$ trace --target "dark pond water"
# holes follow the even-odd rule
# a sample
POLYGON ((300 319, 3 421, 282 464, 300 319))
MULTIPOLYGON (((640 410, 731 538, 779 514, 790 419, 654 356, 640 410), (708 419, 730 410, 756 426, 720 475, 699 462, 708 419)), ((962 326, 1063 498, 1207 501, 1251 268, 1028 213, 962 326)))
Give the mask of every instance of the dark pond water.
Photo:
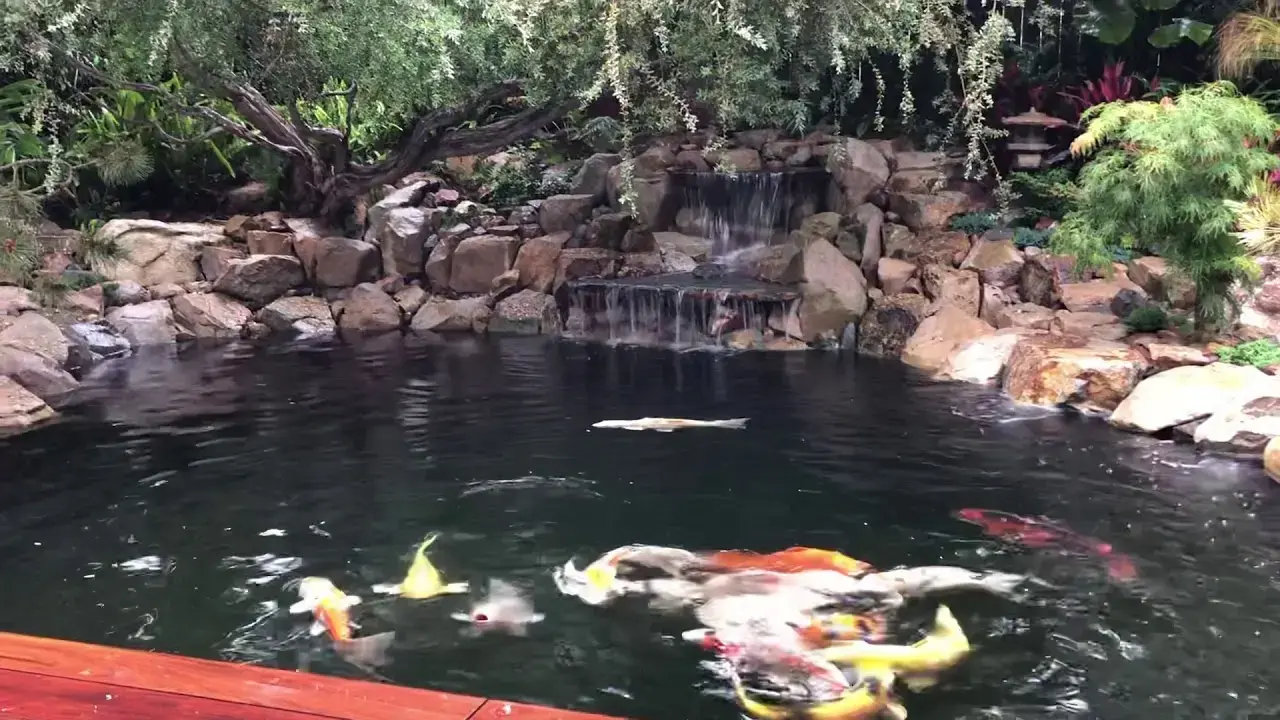
MULTIPOLYGON (((395 629, 401 642, 385 675, 396 683, 573 707, 638 718, 736 718, 694 650, 672 638, 693 624, 631 608, 591 608, 557 595, 548 571, 573 555, 585 559, 626 542, 769 551, 797 544, 838 548, 881 567, 937 563, 1035 573, 1056 585, 1025 603, 961 596, 949 602, 976 645, 972 658, 937 688, 904 698, 912 718, 1263 718, 1280 714, 1280 691, 1270 683, 1280 636, 1276 601, 1280 524, 1277 496, 1255 468, 1197 459, 1176 448, 1117 433, 1096 421, 1011 408, 986 390, 918 382, 898 367, 831 355, 718 355, 577 345, 538 339, 403 346, 398 339, 387 347, 254 350, 237 346, 100 367, 79 410, 62 424, 0 443, 0 579, 0 617, 6 630, 353 676, 360 674, 301 633, 306 623, 279 611, 296 598, 282 585, 304 575, 326 575, 350 592, 368 596, 369 584, 399 579, 412 546, 428 531, 440 531, 433 557, 446 575, 479 583, 491 575, 529 586, 546 620, 527 637, 464 638, 447 614, 464 608, 465 598, 374 603, 357 614, 366 632, 395 629), (1052 516, 1133 556, 1141 579, 1131 587, 1116 586, 1088 560, 1004 547, 949 516, 967 505, 1052 516), (595 420, 646 416, 751 417, 748 430, 665 434, 587 430, 595 420)), ((904 640, 932 611, 926 604, 905 614, 904 640)))

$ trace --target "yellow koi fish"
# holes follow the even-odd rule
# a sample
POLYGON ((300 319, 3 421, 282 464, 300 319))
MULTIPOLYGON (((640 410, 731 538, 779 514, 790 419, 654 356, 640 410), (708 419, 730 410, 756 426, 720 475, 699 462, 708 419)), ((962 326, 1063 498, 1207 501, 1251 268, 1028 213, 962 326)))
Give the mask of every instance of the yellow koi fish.
POLYGON ((895 675, 885 667, 874 667, 870 665, 858 669, 862 675, 858 685, 847 691, 835 700, 815 703, 791 703, 784 705, 767 704, 750 698, 736 671, 731 674, 736 699, 746 714, 757 720, 869 720, 886 715, 897 720, 907 720, 907 710, 890 695, 895 675))
POLYGON ((374 585, 371 590, 375 593, 397 595, 411 599, 428 599, 447 594, 463 594, 469 591, 469 583, 444 583, 440 573, 427 557, 425 551, 439 536, 434 533, 425 538, 417 549, 413 560, 403 581, 395 585, 385 584, 374 585))
POLYGON ((941 604, 937 611, 934 628, 926 637, 910 646, 874 644, 864 642, 838 643, 816 651, 823 658, 837 665, 861 667, 865 663, 887 666, 911 688, 916 690, 932 686, 939 673, 954 666, 969 654, 971 647, 963 630, 947 606, 941 604))

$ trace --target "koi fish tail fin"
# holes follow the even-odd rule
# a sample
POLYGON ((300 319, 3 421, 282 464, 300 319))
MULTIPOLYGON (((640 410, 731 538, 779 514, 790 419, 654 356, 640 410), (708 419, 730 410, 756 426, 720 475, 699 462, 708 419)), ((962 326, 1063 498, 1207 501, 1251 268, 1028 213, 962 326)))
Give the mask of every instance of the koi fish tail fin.
POLYGON ((895 701, 891 701, 886 704, 885 709, 886 713, 895 720, 907 720, 908 713, 905 707, 899 702, 895 701))
POLYGON ((390 661, 386 653, 393 643, 395 635, 394 631, 369 636, 340 641, 334 641, 334 648, 338 655, 351 664, 364 668, 372 668, 386 666, 390 661))
POLYGON ((729 429, 745 429, 750 418, 732 418, 734 419, 729 419, 714 421, 717 427, 729 429))
POLYGON ((470 586, 468 582, 456 582, 443 585, 442 592, 445 594, 467 594, 470 590, 470 586))
POLYGON ((748 716, 760 720, 786 720, 793 715, 785 709, 772 707, 752 699, 748 694, 736 669, 730 669, 729 674, 735 697, 739 705, 748 716))
POLYGON ((530 623, 537 623, 542 622, 545 618, 545 614, 539 613, 534 613, 529 616, 528 621, 530 623))
POLYGON ((317 606, 316 600, 310 598, 305 598, 294 603, 288 607, 288 614, 303 614, 313 612, 317 606))
POLYGON ((403 584, 376 584, 371 587, 371 591, 376 594, 389 595, 399 595, 403 593, 403 584))
POLYGON ((429 547, 433 544, 438 537, 439 533, 433 532, 425 537, 417 549, 417 554, 422 554, 429 547))
POLYGON ((1025 582, 1033 578, 1029 576, 999 572, 993 572, 986 575, 980 580, 982 588, 993 594, 1008 597, 1014 597, 1017 593, 1018 588, 1025 582))

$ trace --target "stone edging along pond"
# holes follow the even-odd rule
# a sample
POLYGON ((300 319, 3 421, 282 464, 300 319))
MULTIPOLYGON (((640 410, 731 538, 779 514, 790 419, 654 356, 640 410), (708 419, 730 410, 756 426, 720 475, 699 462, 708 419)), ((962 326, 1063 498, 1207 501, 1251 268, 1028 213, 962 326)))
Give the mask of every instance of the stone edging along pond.
MULTIPOLYGON (((392 332, 474 332, 554 334, 575 321, 558 291, 567 281, 690 272, 708 258, 711 242, 694 235, 693 219, 666 207, 674 172, 707 171, 692 161, 722 158, 682 144, 653 147, 637 158, 641 179, 640 221, 618 206, 618 156, 596 155, 584 162, 570 192, 499 212, 466 199, 432 174, 411 175, 366 210, 360 239, 312 221, 269 212, 216 223, 168 223, 147 219, 115 219, 100 227, 95 239, 113 241, 120 254, 93 264, 104 281, 50 301, 20 287, 0 284, 0 428, 29 428, 56 414, 52 406, 78 386, 73 371, 146 345, 172 345, 183 340, 392 332)), ((974 189, 957 178, 954 158, 830 135, 731 148, 735 166, 818 164, 831 177, 831 213, 810 206, 791 235, 746 257, 738 270, 759 280, 795 288, 796 301, 758 328, 726 329, 720 342, 741 349, 791 349, 840 345, 864 355, 898 358, 940 380, 999 385, 1016 402, 1048 406, 1069 405, 1110 414, 1112 425, 1139 432, 1172 434, 1208 450, 1258 456, 1280 431, 1280 380, 1259 369, 1217 362, 1212 348, 1186 344, 1175 331, 1131 334, 1121 320, 1138 307, 1156 303, 1176 310, 1192 307, 1195 293, 1156 257, 1137 258, 1105 276, 1075 277, 1069 259, 1018 246, 1000 230, 975 237, 946 229, 950 216, 982 207, 974 189)), ((1262 338, 1280 333, 1280 304, 1269 300, 1280 288, 1280 265, 1267 261, 1262 289, 1244 300, 1243 329, 1262 338)), ((50 228, 42 238, 45 272, 85 272, 69 265, 82 239, 74 232, 50 228)))

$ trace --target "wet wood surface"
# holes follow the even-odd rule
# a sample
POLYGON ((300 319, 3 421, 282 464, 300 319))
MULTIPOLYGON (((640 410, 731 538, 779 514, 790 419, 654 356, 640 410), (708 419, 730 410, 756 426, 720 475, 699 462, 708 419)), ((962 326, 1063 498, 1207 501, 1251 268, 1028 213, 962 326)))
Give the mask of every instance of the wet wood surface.
POLYGON ((68 720, 76 718, 103 720, 167 720, 178 717, 197 717, 218 720, 465 720, 472 718, 526 720, 615 720, 602 716, 379 683, 344 679, 312 674, 12 634, 0 633, 0 720, 68 720))

